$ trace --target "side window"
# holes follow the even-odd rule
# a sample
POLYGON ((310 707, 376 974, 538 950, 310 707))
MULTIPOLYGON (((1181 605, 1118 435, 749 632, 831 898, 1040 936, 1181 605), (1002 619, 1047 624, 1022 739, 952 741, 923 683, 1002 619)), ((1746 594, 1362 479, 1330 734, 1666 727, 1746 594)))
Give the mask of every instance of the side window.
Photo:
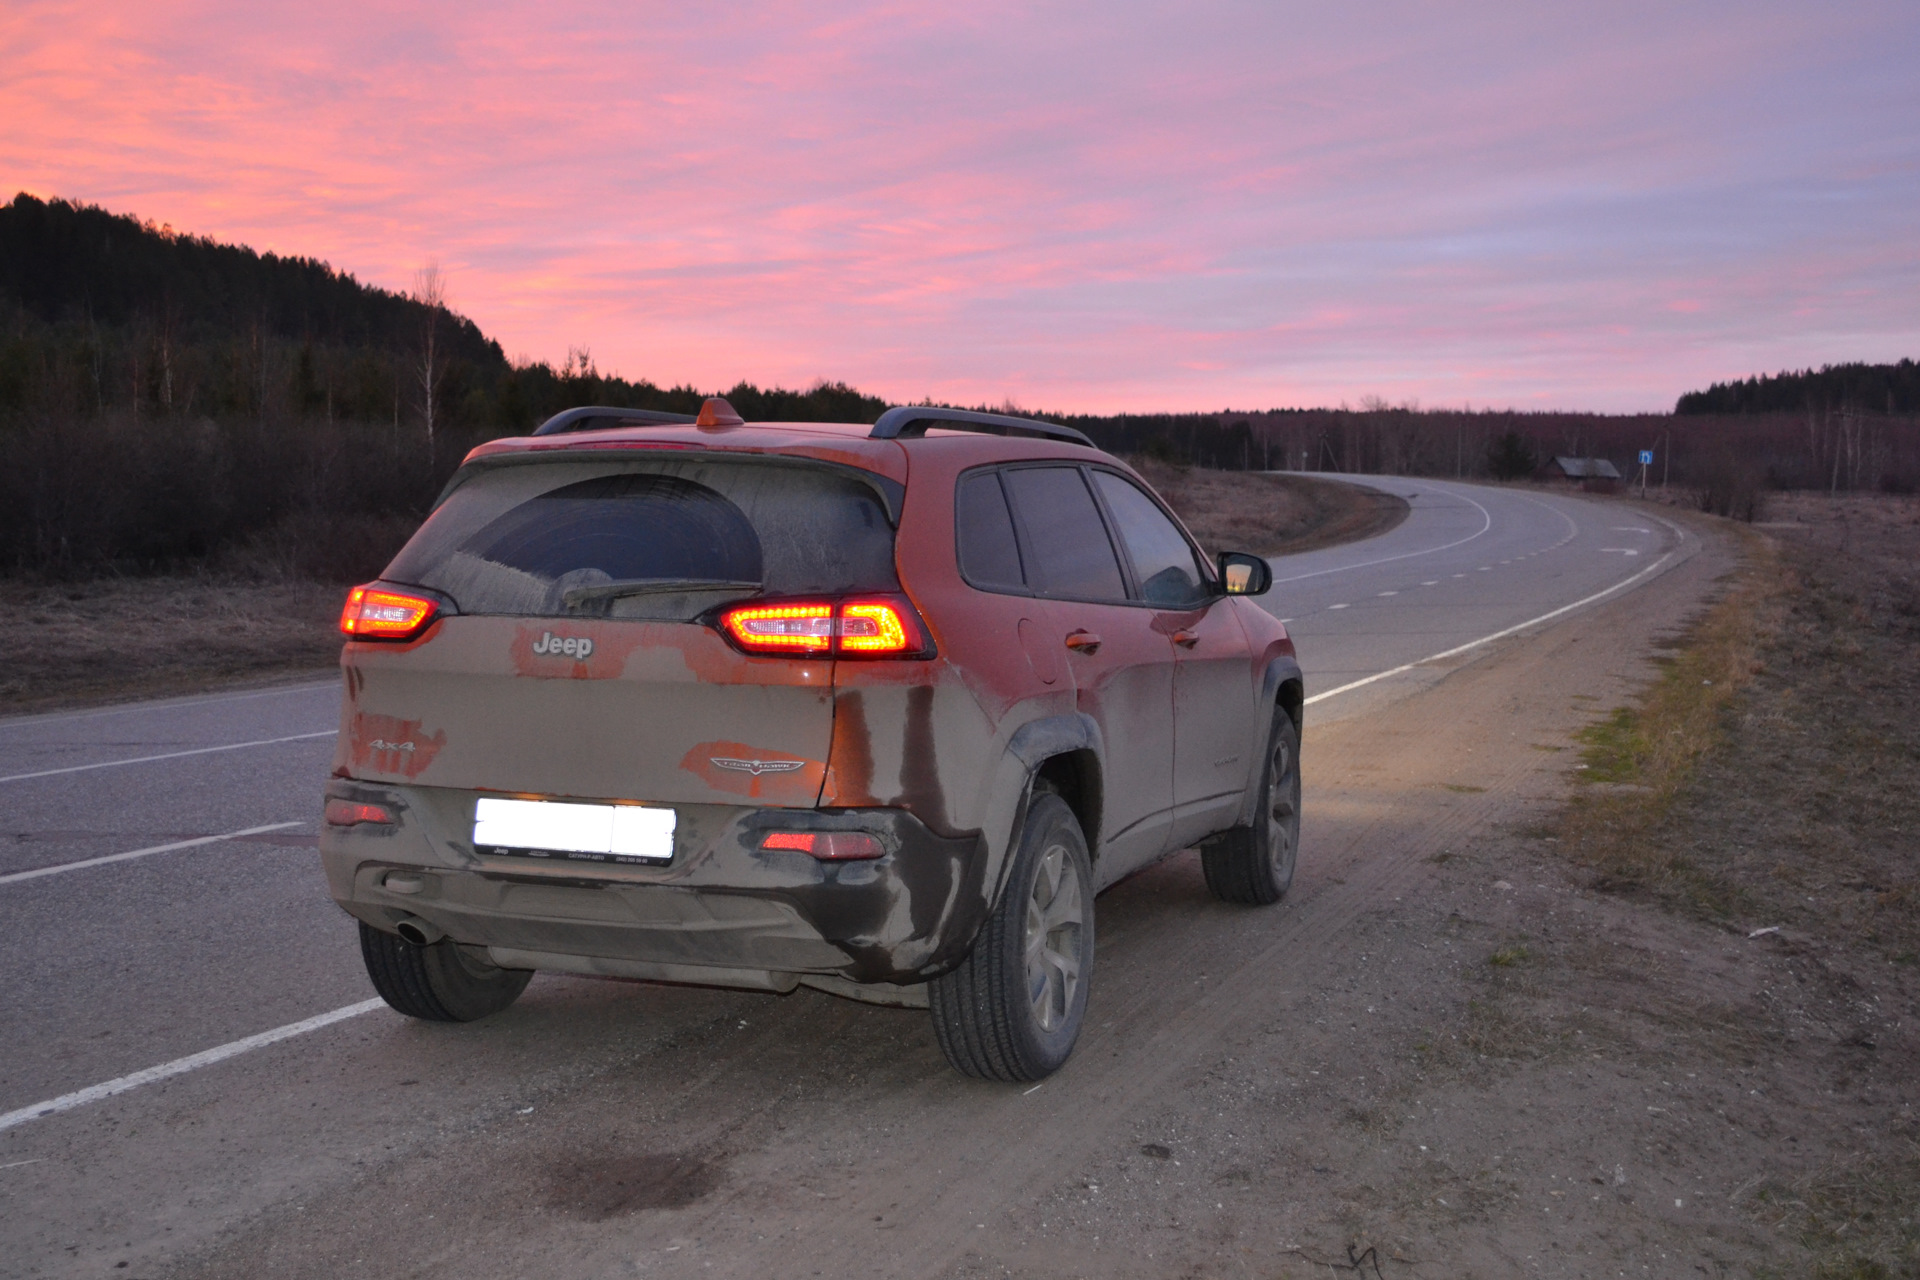
POLYGON ((1117 558, 1096 505, 1078 467, 1019 467, 1002 472, 1008 494, 1019 516, 1033 562, 1027 565, 1029 585, 1042 594, 1087 600, 1126 601, 1126 589, 1117 558))
POLYGON ((956 547, 961 573, 968 583, 982 590, 1025 592, 1025 580, 1015 534, 998 475, 992 472, 977 472, 962 478, 956 492, 956 547))
POLYGON ((1211 593, 1190 545, 1157 504, 1126 479, 1112 472, 1094 471, 1094 478, 1130 557, 1146 603, 1167 607, 1191 607, 1203 603, 1211 593))

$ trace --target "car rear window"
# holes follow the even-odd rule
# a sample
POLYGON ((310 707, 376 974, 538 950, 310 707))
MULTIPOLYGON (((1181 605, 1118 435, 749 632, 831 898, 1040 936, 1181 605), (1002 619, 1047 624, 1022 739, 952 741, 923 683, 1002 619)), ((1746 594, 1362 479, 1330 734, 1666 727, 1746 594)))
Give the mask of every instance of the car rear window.
POLYGON ((382 575, 388 581, 426 587, 449 596, 464 614, 687 619, 731 597, 897 590, 892 529, 878 495, 858 479, 830 469, 768 460, 651 459, 614 462, 570 461, 512 465, 483 471, 461 486, 434 512, 382 575))
POLYGON ((1025 583, 1015 532, 997 473, 977 472, 961 479, 956 494, 956 540, 961 571, 967 582, 981 589, 1023 592, 1025 583))

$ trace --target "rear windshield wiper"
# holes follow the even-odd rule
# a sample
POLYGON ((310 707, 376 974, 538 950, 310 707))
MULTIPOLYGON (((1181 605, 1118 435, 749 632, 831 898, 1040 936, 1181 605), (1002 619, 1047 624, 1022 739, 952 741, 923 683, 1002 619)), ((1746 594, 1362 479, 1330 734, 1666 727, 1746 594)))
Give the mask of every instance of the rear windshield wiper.
POLYGON ((697 579, 674 579, 652 578, 617 581, 569 588, 562 593, 562 602, 570 608, 589 602, 642 595, 713 591, 758 592, 764 588, 762 582, 697 579))

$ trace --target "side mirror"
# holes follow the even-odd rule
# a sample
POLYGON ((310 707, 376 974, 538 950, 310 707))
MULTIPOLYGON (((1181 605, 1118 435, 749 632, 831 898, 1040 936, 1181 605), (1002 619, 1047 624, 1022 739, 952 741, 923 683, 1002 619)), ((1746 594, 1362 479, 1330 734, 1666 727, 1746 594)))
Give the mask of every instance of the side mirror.
POLYGON ((1227 595, 1259 596, 1267 592, 1272 586, 1272 571, 1266 560, 1250 553, 1224 552, 1218 556, 1219 573, 1227 595))

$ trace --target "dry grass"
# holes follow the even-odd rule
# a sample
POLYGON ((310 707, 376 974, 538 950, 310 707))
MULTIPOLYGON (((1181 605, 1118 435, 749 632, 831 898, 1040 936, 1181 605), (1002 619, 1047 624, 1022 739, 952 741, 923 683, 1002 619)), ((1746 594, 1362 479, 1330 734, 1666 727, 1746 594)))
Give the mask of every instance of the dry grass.
POLYGON ((0 711, 18 713, 120 698, 188 693, 241 681, 262 681, 321 672, 336 660, 340 642, 334 626, 344 591, 339 586, 300 581, 263 582, 210 575, 107 579, 55 584, 0 582, 0 609, 14 624, 15 654, 0 672, 0 711))
MULTIPOLYGON (((1813 1033, 1829 1058, 1798 1050, 1805 1071, 1829 1073, 1830 1089, 1906 1091, 1919 1064, 1894 1010, 1920 1002, 1920 716, 1920 504, 1911 499, 1788 495, 1772 499, 1767 539, 1751 534, 1745 567, 1666 659, 1662 675, 1635 705, 1614 712, 1585 731, 1584 775, 1602 785, 1584 789, 1565 813, 1561 846, 1598 873, 1599 887, 1638 892, 1665 905, 1740 929, 1780 926, 1779 963, 1808 982, 1806 1002, 1823 1010, 1813 1033), (1870 1001, 1853 972, 1874 973, 1870 1001)), ((1852 1134, 1861 1150, 1835 1156, 1817 1173, 1757 1185, 1748 1206, 1756 1218, 1801 1240, 1821 1277, 1920 1277, 1920 1131, 1903 1110, 1903 1130, 1852 1134)))
POLYGON ((1775 542, 1757 540, 1734 588, 1701 619, 1639 705, 1617 711, 1585 733, 1587 777, 1642 789, 1586 795, 1567 817, 1568 845, 1616 886, 1642 888, 1716 918, 1789 928, 1826 939, 1864 942, 1898 963, 1920 963, 1920 723, 1911 712, 1920 702, 1920 505, 1907 498, 1850 499, 1829 508, 1823 498, 1776 499, 1776 504, 1804 515, 1775 542))
POLYGON ((1588 786, 1571 804, 1561 833, 1566 848, 1600 873, 1603 888, 1650 890, 1712 914, 1728 914, 1739 894, 1705 874, 1689 850, 1659 830, 1694 777, 1697 762, 1727 739, 1727 712, 1764 668, 1760 647, 1779 629, 1790 579, 1772 542, 1749 535, 1746 561, 1726 590, 1660 660, 1663 673, 1635 705, 1618 708, 1583 731, 1580 776, 1588 786))
POLYGON ((1892 1152, 1855 1152, 1837 1158, 1816 1172, 1788 1181, 1765 1180, 1751 1191, 1745 1207, 1756 1220, 1793 1232, 1818 1259, 1813 1275, 1820 1280, 1910 1280, 1920 1274, 1920 1145, 1911 1133, 1901 1136, 1899 1148, 1892 1152))
POLYGON ((1266 555, 1290 554, 1363 538, 1387 531, 1404 519, 1409 509, 1403 500, 1388 494, 1293 473, 1279 474, 1219 471, 1179 466, 1145 456, 1128 460, 1180 516, 1208 552, 1243 551, 1266 555))

